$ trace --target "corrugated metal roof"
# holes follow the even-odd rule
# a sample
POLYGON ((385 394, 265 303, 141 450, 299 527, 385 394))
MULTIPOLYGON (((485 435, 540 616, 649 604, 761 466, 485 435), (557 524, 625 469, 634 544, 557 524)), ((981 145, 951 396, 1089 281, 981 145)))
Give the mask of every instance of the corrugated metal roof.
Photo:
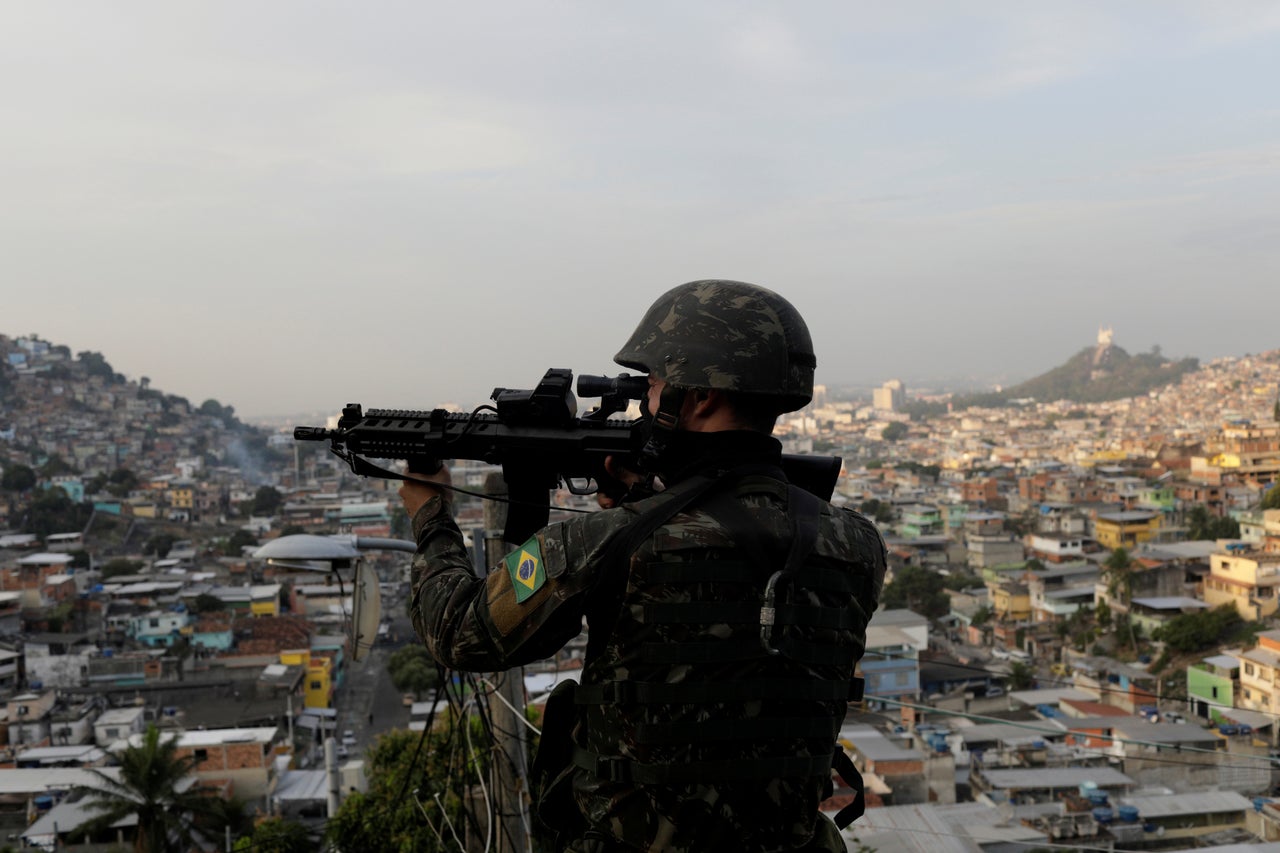
POLYGON ((1119 798, 1121 803, 1137 807, 1141 818, 1217 813, 1250 810, 1252 805, 1250 800, 1233 791, 1204 791, 1202 792, 1144 797, 1129 797, 1119 798))
POLYGON ((984 770, 983 774, 993 787, 1008 789, 1066 788, 1079 785, 1085 782, 1093 782, 1101 787, 1135 785, 1134 779, 1109 767, 1079 767, 1047 768, 1028 769, 984 770))

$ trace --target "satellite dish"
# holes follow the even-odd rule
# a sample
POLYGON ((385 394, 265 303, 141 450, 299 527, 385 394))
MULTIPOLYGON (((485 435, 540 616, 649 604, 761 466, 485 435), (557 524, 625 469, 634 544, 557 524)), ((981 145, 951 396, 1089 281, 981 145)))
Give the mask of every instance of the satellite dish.
POLYGON ((353 610, 351 622, 352 656, 355 661, 360 661, 367 657, 375 642, 381 617, 381 598, 379 580, 376 572, 369 564, 362 562, 357 564, 353 588, 353 610))

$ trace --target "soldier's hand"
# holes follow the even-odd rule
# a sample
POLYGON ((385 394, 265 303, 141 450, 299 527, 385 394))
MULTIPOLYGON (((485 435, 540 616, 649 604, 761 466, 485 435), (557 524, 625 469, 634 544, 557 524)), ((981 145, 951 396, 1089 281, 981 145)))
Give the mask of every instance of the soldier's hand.
POLYGON ((606 473, 611 481, 607 490, 602 486, 596 495, 597 502, 600 507, 606 509, 615 507, 622 502, 622 497, 635 485, 645 479, 643 475, 624 466, 613 456, 607 456, 604 464, 606 473))
POLYGON ((419 509, 433 497, 440 495, 446 503, 451 503, 452 490, 440 486, 448 487, 452 484, 449 468, 442 464, 436 472, 429 474, 412 471, 406 467, 405 475, 410 478, 403 481, 398 492, 406 511, 411 519, 415 516, 419 509))

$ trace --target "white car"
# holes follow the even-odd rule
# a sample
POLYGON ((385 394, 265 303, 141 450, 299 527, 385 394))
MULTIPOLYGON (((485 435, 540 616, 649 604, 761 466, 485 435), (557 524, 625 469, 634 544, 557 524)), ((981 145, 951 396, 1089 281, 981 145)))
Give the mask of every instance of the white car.
POLYGON ((1003 648, 993 648, 991 651, 992 657, 999 660, 1011 660, 1011 653, 1003 648))
POLYGON ((353 730, 346 730, 342 732, 341 741, 341 745, 348 747, 355 746, 357 742, 353 730))

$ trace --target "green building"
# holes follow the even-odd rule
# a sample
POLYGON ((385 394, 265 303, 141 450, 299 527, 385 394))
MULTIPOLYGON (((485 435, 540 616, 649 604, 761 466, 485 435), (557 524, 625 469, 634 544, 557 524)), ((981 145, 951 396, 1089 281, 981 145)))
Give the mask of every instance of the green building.
POLYGON ((1203 719, 1216 723, 1229 721, 1222 718, 1220 711, 1233 709, 1236 686, 1239 682, 1239 660, 1232 656, 1221 654, 1208 657, 1187 668, 1187 695, 1190 712, 1203 719))

